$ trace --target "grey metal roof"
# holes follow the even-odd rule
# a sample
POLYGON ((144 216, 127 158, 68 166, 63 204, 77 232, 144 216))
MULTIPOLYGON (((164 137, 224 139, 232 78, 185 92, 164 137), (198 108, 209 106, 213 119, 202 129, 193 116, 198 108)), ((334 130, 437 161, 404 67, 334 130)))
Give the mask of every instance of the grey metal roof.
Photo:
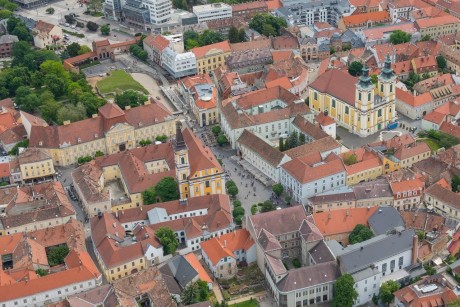
POLYGON ((352 275, 355 282, 357 282, 379 274, 379 270, 378 269, 374 267, 374 268, 369 267, 364 270, 358 272, 352 275))
POLYGON ((324 240, 322 240, 313 248, 309 251, 309 253, 313 259, 316 264, 327 262, 336 260, 333 254, 324 240))
POLYGON ((370 227, 376 235, 384 234, 391 230, 392 230, 396 227, 404 227, 405 225, 403 220, 401 216, 397 210, 394 207, 382 206, 369 218, 368 223, 370 227))
POLYGON ((323 284, 335 281, 340 275, 340 271, 336 261, 324 263, 316 265, 304 267, 288 271, 288 273, 277 285, 279 291, 284 293, 296 290, 323 284))
POLYGON ((160 272, 165 275, 168 275, 174 278, 182 289, 186 287, 198 274, 198 273, 182 255, 177 255, 167 262, 164 266, 160 268, 160 272))
POLYGON ((361 243, 352 245, 353 249, 349 252, 346 251, 349 248, 345 248, 345 252, 339 259, 341 267, 344 272, 352 274, 367 268, 379 261, 390 257, 411 249, 414 235, 415 235, 415 231, 411 229, 398 232, 392 234, 379 236, 361 243), (357 244, 360 248, 354 248, 357 244))

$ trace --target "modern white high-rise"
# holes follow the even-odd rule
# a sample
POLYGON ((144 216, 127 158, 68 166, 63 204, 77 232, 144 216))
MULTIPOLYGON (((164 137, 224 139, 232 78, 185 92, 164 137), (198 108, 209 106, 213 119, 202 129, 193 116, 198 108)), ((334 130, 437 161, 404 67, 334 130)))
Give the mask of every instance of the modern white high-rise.
POLYGON ((193 12, 197 17, 198 23, 203 22, 207 22, 207 21, 224 19, 232 17, 232 8, 230 5, 223 3, 213 3, 215 4, 198 5, 193 7, 193 12))
POLYGON ((173 9, 171 0, 142 0, 143 6, 149 9, 150 15, 150 22, 153 24, 162 24, 167 22, 171 20, 172 13, 173 9))

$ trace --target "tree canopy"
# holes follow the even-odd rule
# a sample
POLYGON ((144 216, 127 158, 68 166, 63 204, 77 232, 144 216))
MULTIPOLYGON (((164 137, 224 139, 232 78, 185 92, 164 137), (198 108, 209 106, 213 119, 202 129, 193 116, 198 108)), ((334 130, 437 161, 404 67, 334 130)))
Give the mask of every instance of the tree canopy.
POLYGON ((207 283, 201 280, 199 280, 189 285, 185 288, 181 294, 181 303, 185 305, 190 305, 205 301, 207 301, 210 295, 209 290, 207 283))
POLYGON ((179 245, 179 241, 177 239, 176 235, 172 229, 167 227, 160 227, 155 231, 155 235, 158 239, 163 248, 164 255, 173 254, 175 253, 179 245))
POLYGON ((272 190, 277 196, 281 196, 281 195, 283 192, 283 186, 281 184, 277 183, 272 186, 272 190))
POLYGON ((157 197, 163 202, 180 199, 179 198, 179 189, 178 184, 174 178, 172 177, 163 177, 155 186, 155 192, 157 197))
POLYGON ((345 274, 337 278, 334 289, 334 294, 332 304, 333 307, 351 307, 354 303, 358 296, 358 294, 354 286, 354 281, 353 277, 349 274, 345 274))
POLYGON ((397 282, 393 280, 389 280, 381 285, 380 290, 380 298, 382 302, 388 305, 392 302, 394 298, 394 294, 392 294, 398 290, 399 290, 400 286, 397 282))
POLYGON ((373 237, 373 234, 371 230, 365 226, 361 224, 357 224, 349 236, 349 244, 353 244, 365 241, 373 237))
POLYGON ((115 98, 115 103, 121 108, 125 110, 126 106, 136 107, 143 104, 147 100, 147 96, 143 94, 133 90, 127 90, 120 94, 117 94, 115 98))
POLYGON ((351 63, 348 68, 348 71, 350 75, 355 76, 355 77, 360 75, 363 68, 363 64, 361 62, 355 61, 351 63))
POLYGON ((447 62, 444 56, 440 55, 439 54, 436 58, 437 63, 439 71, 440 70, 445 70, 447 67, 447 62))
POLYGON ((184 44, 186 51, 196 47, 200 47, 224 41, 225 39, 220 33, 210 30, 206 30, 201 33, 200 34, 192 30, 184 31, 184 40, 185 44, 184 44))
POLYGON ((62 246, 57 246, 49 248, 47 252, 47 256, 49 265, 51 266, 55 266, 61 264, 65 263, 64 262, 65 257, 67 256, 69 252, 69 248, 65 245, 60 245, 62 246))
POLYGON ((257 14, 250 20, 249 27, 259 33, 268 37, 271 36, 278 36, 282 34, 281 30, 287 26, 286 21, 282 18, 276 17, 268 13, 261 14, 257 14))
POLYGON ((395 44, 393 45, 409 42, 412 36, 412 35, 401 30, 395 30, 390 36, 389 41, 390 39, 390 43, 395 44))

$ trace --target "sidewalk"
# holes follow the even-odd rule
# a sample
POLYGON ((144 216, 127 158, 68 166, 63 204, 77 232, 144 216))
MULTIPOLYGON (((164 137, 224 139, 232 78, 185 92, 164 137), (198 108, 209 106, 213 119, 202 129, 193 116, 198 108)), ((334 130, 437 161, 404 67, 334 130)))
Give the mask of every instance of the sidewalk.
POLYGON ((222 293, 217 283, 218 282, 214 282, 213 287, 213 291, 216 297, 217 302, 219 302, 219 303, 223 301, 224 300, 223 297, 222 293))
POLYGON ((266 291, 262 291, 257 293, 243 297, 233 300, 227 302, 229 306, 233 304, 239 303, 250 300, 252 297, 252 299, 256 299, 258 301, 263 297, 268 296, 268 294, 266 291))

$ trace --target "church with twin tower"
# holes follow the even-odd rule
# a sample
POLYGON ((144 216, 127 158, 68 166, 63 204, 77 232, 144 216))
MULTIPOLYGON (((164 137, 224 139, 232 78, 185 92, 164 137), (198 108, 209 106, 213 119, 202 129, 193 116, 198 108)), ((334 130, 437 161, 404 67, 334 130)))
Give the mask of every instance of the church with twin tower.
POLYGON ((385 128, 396 120, 395 97, 396 77, 391 67, 391 59, 387 56, 383 67, 378 75, 376 85, 372 80, 367 66, 363 67, 361 74, 358 78, 352 76, 345 70, 332 69, 327 71, 322 74, 310 85, 309 96, 309 105, 312 111, 317 113, 321 112, 325 112, 337 122, 337 124, 349 130, 352 133, 364 137, 371 135, 385 128))

